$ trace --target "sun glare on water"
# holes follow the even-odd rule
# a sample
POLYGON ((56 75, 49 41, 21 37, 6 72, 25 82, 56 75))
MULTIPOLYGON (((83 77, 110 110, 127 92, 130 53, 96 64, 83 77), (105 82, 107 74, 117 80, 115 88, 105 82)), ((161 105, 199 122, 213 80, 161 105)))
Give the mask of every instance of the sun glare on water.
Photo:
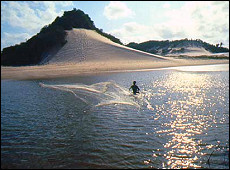
POLYGON ((229 69, 229 64, 217 64, 215 65, 209 65, 193 66, 186 66, 176 67, 175 69, 179 71, 197 72, 204 72, 209 71, 207 72, 214 71, 228 71, 229 69))
MULTIPOLYGON (((197 139, 197 136, 201 135, 206 136, 206 131, 210 125, 208 122, 215 120, 215 113, 211 113, 208 108, 212 107, 212 105, 216 103, 209 102, 210 98, 205 91, 212 87, 212 81, 208 74, 196 74, 184 72, 173 72, 173 74, 170 74, 167 79, 163 82, 155 83, 155 86, 161 86, 160 83, 163 84, 167 88, 161 92, 167 93, 168 98, 166 106, 160 106, 156 107, 156 111, 159 113, 158 119, 162 118, 163 119, 167 117, 168 121, 164 122, 160 125, 166 129, 160 129, 155 132, 160 136, 168 136, 168 141, 164 145, 167 151, 164 156, 168 163, 161 165, 165 168, 201 168, 199 158, 207 153, 201 152, 208 147, 215 147, 212 145, 203 146, 201 138, 197 139)), ((219 96, 211 96, 215 98, 219 96)))

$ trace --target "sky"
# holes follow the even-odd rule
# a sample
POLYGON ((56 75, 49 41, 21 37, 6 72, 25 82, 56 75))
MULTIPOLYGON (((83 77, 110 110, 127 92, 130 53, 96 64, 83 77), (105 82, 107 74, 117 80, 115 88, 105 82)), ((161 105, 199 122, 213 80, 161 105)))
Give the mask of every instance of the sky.
POLYGON ((151 40, 177 40, 186 38, 191 39, 200 39, 211 44, 223 43, 223 46, 229 48, 229 1, 1 1, 1 50, 6 47, 24 42, 33 36, 40 32, 41 28, 52 23, 57 16, 62 16, 65 11, 69 11, 75 8, 84 11, 91 19, 94 23, 96 27, 120 39, 122 43, 127 44, 131 42, 135 42, 138 43, 151 40))

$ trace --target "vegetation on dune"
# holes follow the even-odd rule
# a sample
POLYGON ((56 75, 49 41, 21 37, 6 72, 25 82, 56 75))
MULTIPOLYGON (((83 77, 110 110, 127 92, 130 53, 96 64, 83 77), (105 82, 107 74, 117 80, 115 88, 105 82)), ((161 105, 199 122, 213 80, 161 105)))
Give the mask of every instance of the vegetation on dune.
POLYGON ((66 34, 65 30, 70 30, 73 28, 81 28, 93 30, 115 42, 121 44, 120 40, 109 34, 103 32, 102 30, 95 27, 94 23, 87 14, 80 10, 73 9, 72 11, 65 11, 62 17, 58 17, 49 25, 42 28, 39 33, 31 38, 27 41, 16 45, 5 48, 3 50, 1 53, 1 65, 8 66, 13 66, 34 65, 39 64, 44 57, 46 57, 50 50, 54 48, 63 46, 66 42, 65 38, 66 34))
POLYGON ((53 29, 48 28, 42 31, 38 34, 29 39, 27 42, 21 43, 21 44, 9 47, 3 49, 1 56, 1 65, 10 66, 32 65, 38 64, 41 60, 43 55, 47 52, 52 48, 59 45, 64 45, 65 43, 65 37, 66 33, 65 32, 61 27, 57 26, 56 25, 53 29))
MULTIPOLYGON (((172 41, 167 40, 165 41, 153 41, 155 40, 143 42, 138 44, 133 42, 126 45, 129 47, 147 52, 154 54, 167 55, 165 54, 172 53, 182 53, 185 51, 185 47, 196 47, 203 48, 208 51, 212 53, 218 53, 229 52, 229 49, 227 48, 222 47, 218 45, 213 45, 205 42, 199 39, 194 40, 190 40, 186 38, 184 39, 172 41)), ((222 45, 223 45, 223 43, 219 43, 222 45)))

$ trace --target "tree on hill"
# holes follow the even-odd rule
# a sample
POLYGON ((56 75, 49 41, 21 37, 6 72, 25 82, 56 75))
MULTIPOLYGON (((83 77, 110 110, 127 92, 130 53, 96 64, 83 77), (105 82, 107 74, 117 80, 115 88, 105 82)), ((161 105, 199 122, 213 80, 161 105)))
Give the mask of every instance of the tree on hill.
POLYGON ((221 48, 223 44, 223 43, 221 41, 220 46, 221 48))

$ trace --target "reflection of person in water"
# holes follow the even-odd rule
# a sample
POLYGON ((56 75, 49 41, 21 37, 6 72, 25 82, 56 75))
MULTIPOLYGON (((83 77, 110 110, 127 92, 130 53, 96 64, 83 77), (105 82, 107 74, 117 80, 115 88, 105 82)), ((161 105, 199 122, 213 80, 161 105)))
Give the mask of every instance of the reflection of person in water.
POLYGON ((133 94, 135 94, 135 96, 137 92, 138 94, 140 90, 139 88, 136 84, 136 81, 133 81, 133 85, 129 88, 129 90, 132 89, 133 90, 133 94))

